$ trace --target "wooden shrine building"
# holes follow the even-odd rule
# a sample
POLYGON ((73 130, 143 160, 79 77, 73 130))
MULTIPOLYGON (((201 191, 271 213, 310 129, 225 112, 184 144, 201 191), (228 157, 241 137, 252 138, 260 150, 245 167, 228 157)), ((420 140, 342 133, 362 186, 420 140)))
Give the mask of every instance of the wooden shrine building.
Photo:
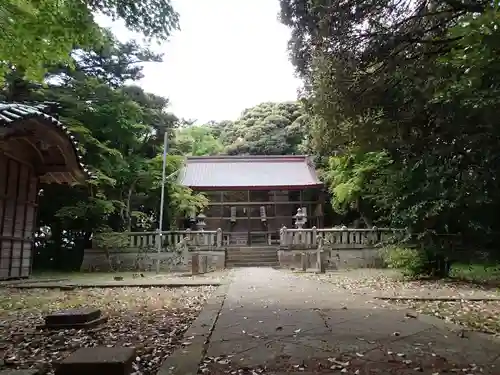
POLYGON ((180 183, 196 191, 205 193, 210 201, 208 208, 204 211, 206 225, 205 229, 210 230, 222 229, 228 244, 248 245, 253 244, 272 244, 278 240, 280 228, 284 226, 290 228, 294 227, 295 215, 300 207, 305 215, 306 221, 305 227, 323 227, 323 205, 322 184, 318 179, 313 165, 309 157, 305 156, 214 156, 212 157, 187 157, 185 165, 179 176, 180 183))
POLYGON ((46 105, 33 105, 5 103, 0 102, 0 279, 22 278, 30 276, 34 250, 34 235, 36 228, 36 219, 39 183, 76 184, 84 181, 88 172, 83 165, 76 140, 70 133, 56 118, 46 113, 50 108, 46 105))

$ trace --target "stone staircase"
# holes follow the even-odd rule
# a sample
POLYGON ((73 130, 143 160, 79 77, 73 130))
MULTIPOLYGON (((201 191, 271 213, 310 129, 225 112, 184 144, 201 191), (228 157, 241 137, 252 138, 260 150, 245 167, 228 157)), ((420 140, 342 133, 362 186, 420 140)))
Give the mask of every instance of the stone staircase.
POLYGON ((230 268, 233 267, 274 267, 279 265, 278 261, 277 248, 276 246, 247 246, 245 247, 228 247, 227 250, 226 267, 230 268))

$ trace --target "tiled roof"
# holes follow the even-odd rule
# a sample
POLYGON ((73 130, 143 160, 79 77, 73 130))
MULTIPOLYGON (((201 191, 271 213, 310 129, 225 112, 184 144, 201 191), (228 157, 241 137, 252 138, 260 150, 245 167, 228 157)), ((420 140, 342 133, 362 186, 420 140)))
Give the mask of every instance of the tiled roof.
POLYGON ((242 188, 256 189, 261 188, 272 188, 276 189, 316 187, 322 185, 317 176, 313 164, 307 156, 267 156, 226 156, 204 157, 187 157, 185 165, 179 176, 180 183, 191 188, 208 189, 227 188, 231 189, 242 188))
MULTIPOLYGON (((41 104, 36 104, 32 105, 17 103, 4 103, 0 102, 0 126, 8 128, 17 121, 37 117, 50 124, 64 133, 68 138, 74 150, 80 168, 88 178, 92 175, 90 173, 83 163, 83 158, 76 138, 72 134, 68 128, 55 118, 45 113, 49 105, 41 104)), ((51 105, 55 103, 48 103, 51 105)))

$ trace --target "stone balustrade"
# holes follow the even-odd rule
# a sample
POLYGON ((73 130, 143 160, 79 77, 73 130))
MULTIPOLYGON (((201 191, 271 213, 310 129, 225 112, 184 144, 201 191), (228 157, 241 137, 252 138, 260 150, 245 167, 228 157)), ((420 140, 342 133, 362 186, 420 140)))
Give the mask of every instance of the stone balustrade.
MULTIPOLYGON (((285 249, 290 248, 313 249, 318 247, 318 239, 322 239, 325 245, 335 245, 335 247, 360 248, 385 242, 400 231, 387 228, 358 229, 350 228, 327 228, 323 229, 311 228, 292 229, 284 227, 279 231, 279 242, 280 248, 285 249)), ((156 232, 137 232, 123 233, 129 237, 128 248, 133 249, 157 249, 158 239, 162 243, 161 247, 162 251, 168 251, 173 248, 184 245, 188 247, 206 250, 222 248, 229 245, 229 238, 237 234, 230 232, 224 232, 220 229, 209 231, 202 230, 194 231, 193 230, 163 231, 160 235, 156 232)), ((267 233, 269 243, 271 245, 271 233, 267 233)))
MULTIPOLYGON (((152 270, 159 261, 161 270, 185 269, 190 266, 193 254, 206 255, 209 268, 217 269, 225 267, 226 255, 226 247, 239 245, 229 240, 238 233, 224 232, 220 229, 213 231, 197 230, 162 231, 160 236, 157 232, 142 232, 122 233, 125 237, 122 245, 112 248, 108 247, 106 251, 96 246, 92 249, 85 250, 84 258, 82 264, 82 270, 104 270, 110 267, 123 270, 152 270), (156 246, 161 240, 161 247, 156 246)), ((330 267, 335 263, 337 267, 350 266, 375 266, 380 263, 379 247, 396 235, 400 235, 402 231, 384 228, 358 229, 344 227, 319 229, 315 228, 304 228, 290 229, 283 227, 279 232, 279 248, 277 248, 279 264, 283 266, 300 263, 301 254, 305 252, 309 263, 316 263, 321 267, 323 257, 330 267), (320 248, 322 255, 317 255, 320 248)), ((268 244, 273 243, 269 239, 268 244)))
POLYGON ((375 245, 385 242, 399 232, 396 230, 385 228, 360 229, 348 228, 333 228, 317 229, 316 227, 310 228, 291 229, 284 227, 280 229, 280 248, 285 249, 314 249, 318 247, 319 239, 322 239, 325 245, 331 245, 337 248, 364 248, 368 245, 375 245))
POLYGON ((112 233, 124 239, 115 245, 108 245, 106 250, 95 243, 93 248, 85 250, 81 267, 81 271, 107 271, 111 269, 125 271, 149 271, 154 270, 159 262, 161 271, 182 271, 189 268, 191 261, 191 254, 201 254, 207 258, 207 269, 222 269, 225 265, 225 253, 223 247, 222 229, 213 231, 202 230, 196 231, 189 230, 169 231, 163 231, 160 235, 156 232, 144 232, 112 233), (162 242, 158 248, 158 241, 162 242))
POLYGON ((124 233, 129 236, 129 248, 135 249, 144 248, 156 249, 159 238, 162 244, 161 249, 167 250, 172 247, 185 244, 189 247, 193 247, 202 248, 206 250, 211 249, 218 249, 223 247, 223 241, 222 230, 220 229, 213 231, 206 231, 204 230, 194 231, 187 229, 189 230, 169 231, 162 231, 160 235, 156 232, 136 232, 124 233))

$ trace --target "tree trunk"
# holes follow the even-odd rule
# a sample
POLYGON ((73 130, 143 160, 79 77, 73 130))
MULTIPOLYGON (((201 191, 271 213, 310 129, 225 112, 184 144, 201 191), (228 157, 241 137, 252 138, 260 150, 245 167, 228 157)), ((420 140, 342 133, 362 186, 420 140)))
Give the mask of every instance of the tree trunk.
POLYGON ((367 214, 365 207, 363 207, 363 202, 362 198, 358 198, 356 201, 356 207, 360 215, 360 217, 364 222, 367 228, 372 228, 373 226, 373 222, 372 220, 367 214))
POLYGON ((126 227, 128 232, 131 232, 132 223, 131 212, 131 199, 135 186, 137 180, 135 180, 131 185, 129 188, 127 197, 126 206, 126 227))

